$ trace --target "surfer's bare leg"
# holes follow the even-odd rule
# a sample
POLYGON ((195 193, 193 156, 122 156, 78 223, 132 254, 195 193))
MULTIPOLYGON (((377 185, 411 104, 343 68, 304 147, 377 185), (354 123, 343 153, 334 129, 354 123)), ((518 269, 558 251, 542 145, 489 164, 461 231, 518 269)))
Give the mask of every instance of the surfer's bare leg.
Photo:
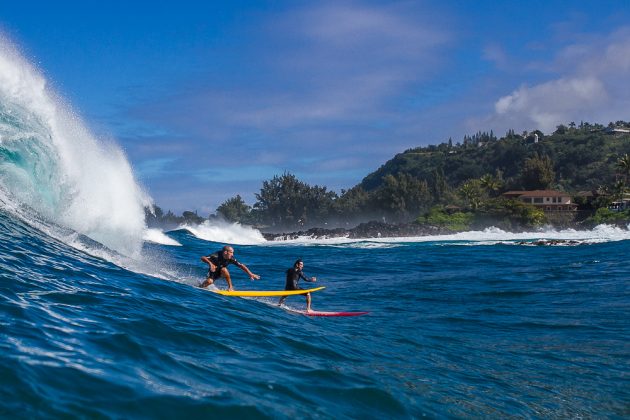
POLYGON ((306 296, 307 309, 306 310, 307 312, 311 312, 312 311, 311 306, 311 294, 309 293, 307 293, 306 296))
POLYGON ((209 271, 208 276, 206 279, 199 287, 204 288, 214 283, 214 280, 212 279, 212 275, 215 271, 217 267, 206 257, 202 257, 201 260, 209 265, 209 271))
POLYGON ((209 277, 198 287, 204 288, 214 283, 214 280, 210 277, 209 277))
POLYGON ((221 276, 225 278, 227 282, 229 291, 233 291, 234 290, 232 285, 231 278, 229 271, 228 272, 227 268, 223 267, 221 270, 221 276))

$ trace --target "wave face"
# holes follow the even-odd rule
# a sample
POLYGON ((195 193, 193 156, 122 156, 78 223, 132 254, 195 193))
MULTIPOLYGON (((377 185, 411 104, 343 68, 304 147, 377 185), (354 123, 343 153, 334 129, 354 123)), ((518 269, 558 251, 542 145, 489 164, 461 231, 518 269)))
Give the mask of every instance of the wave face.
POLYGON ((46 81, 33 66, 23 59, 7 39, 0 36, 0 202, 5 209, 11 209, 27 219, 34 219, 33 213, 56 225, 69 228, 127 256, 138 256, 142 246, 142 237, 145 227, 143 207, 151 202, 136 182, 131 168, 124 154, 116 145, 97 141, 75 113, 47 87, 46 81))
MULTIPOLYGON (((314 310, 371 311, 368 315, 352 318, 310 318, 277 308, 275 298, 228 298, 195 287, 207 273, 199 257, 219 249, 223 243, 203 241, 186 230, 171 231, 146 244, 143 253, 155 258, 144 274, 81 251, 0 209, 0 417, 26 418, 438 418, 627 417, 630 323, 627 312, 630 302, 627 261, 630 240, 615 237, 603 242, 584 241, 574 246, 520 246, 518 242, 489 244, 485 241, 386 242, 302 243, 267 242, 255 245, 235 245, 236 258, 262 277, 253 283, 238 268, 230 268, 236 289, 282 289, 285 270, 300 256, 306 263, 305 272, 327 288, 312 295, 314 310)), ((292 309, 304 309, 304 297, 289 297, 285 304, 292 309)))

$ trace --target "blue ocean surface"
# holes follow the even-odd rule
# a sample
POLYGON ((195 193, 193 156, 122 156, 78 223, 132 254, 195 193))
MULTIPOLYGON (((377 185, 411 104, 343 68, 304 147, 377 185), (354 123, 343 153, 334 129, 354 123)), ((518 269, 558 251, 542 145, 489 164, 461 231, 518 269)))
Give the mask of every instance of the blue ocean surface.
MULTIPOLYGON (((612 240, 586 239, 564 246, 536 246, 527 240, 481 240, 463 236, 370 241, 312 240, 235 245, 236 257, 262 278, 253 282, 235 266, 231 268, 236 289, 282 289, 285 271, 298 256, 305 260, 305 272, 327 288, 312 295, 314 310, 370 311, 368 315, 343 318, 306 317, 276 306, 276 298, 228 298, 197 287, 207 271, 199 257, 219 249, 224 243, 203 240, 184 229, 165 233, 177 246, 144 242, 144 271, 91 245, 72 246, 0 210, 0 417, 146 417, 315 418, 572 417, 627 417, 630 413, 630 338, 628 268, 630 241, 627 230, 609 229, 612 240)), ((304 309, 304 297, 288 297, 289 308, 304 309)))
POLYGON ((208 222, 167 232, 145 228, 145 210, 153 201, 138 184, 126 155, 111 142, 100 142, 56 93, 50 91, 44 76, 0 36, 0 328, 0 418, 349 418, 372 419, 409 418, 630 418, 630 295, 629 280, 630 230, 602 225, 591 231, 546 231, 516 234, 493 229, 434 237, 362 240, 301 238, 293 241, 266 242, 259 231, 242 226, 208 222), (227 244, 235 245, 236 258, 262 277, 253 283, 236 266, 231 268, 235 289, 282 290, 286 271, 298 257, 305 261, 305 272, 326 288, 313 294, 313 308, 322 311, 370 311, 367 315, 352 317, 309 317, 290 311, 305 308, 304 296, 288 297, 285 307, 277 307, 277 298, 230 298, 199 288, 208 268, 199 259, 227 244), (534 245, 540 239, 561 239, 551 245, 534 245))

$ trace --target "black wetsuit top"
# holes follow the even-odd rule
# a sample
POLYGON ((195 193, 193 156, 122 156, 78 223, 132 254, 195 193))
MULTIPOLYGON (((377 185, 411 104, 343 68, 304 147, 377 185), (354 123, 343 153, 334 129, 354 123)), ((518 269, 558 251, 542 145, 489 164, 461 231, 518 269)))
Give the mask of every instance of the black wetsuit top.
POLYGON ((222 250, 221 250, 206 256, 217 268, 214 272, 208 270, 208 277, 215 279, 219 278, 221 276, 221 272, 222 268, 226 267, 230 264, 234 264, 240 268, 243 265, 233 258, 229 259, 225 258, 222 250))
POLYGON ((306 281, 311 282, 311 280, 305 276, 302 271, 295 268, 289 268, 286 273, 286 279, 285 290, 298 290, 302 289, 298 286, 299 279, 301 278, 306 281))

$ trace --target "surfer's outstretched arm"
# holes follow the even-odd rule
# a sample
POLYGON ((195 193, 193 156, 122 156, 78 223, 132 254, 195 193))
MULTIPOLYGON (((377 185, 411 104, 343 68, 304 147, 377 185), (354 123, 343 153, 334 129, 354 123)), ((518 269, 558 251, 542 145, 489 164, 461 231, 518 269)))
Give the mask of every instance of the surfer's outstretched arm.
POLYGON ((260 279, 260 276, 255 274, 251 272, 245 264, 240 263, 239 268, 240 268, 249 276, 251 280, 256 280, 260 279))
POLYGON ((305 276, 303 272, 300 271, 299 273, 299 277, 308 282, 316 282, 316 277, 311 277, 309 278, 305 276))

